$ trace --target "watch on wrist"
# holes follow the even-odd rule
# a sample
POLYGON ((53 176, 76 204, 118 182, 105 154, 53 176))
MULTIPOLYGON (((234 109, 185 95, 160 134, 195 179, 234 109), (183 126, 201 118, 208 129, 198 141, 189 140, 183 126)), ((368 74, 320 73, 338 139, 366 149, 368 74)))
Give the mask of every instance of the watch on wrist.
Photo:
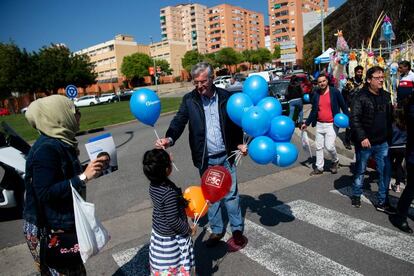
POLYGON ((87 176, 83 173, 80 175, 79 176, 80 180, 85 183, 89 182, 88 181, 87 176))

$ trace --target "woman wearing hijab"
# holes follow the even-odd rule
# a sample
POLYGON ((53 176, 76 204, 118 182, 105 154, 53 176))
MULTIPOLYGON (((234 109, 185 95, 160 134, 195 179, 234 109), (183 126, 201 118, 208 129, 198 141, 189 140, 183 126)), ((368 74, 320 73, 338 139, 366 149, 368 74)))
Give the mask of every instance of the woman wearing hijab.
POLYGON ((29 248, 41 275, 86 275, 85 268, 82 263, 63 268, 53 269, 40 262, 40 239, 46 237, 45 228, 52 232, 76 232, 72 196, 71 185, 79 192, 84 189, 87 182, 101 174, 102 164, 106 157, 97 158, 89 163, 83 172, 78 156, 78 145, 75 135, 79 129, 80 113, 75 107, 72 101, 61 95, 52 95, 35 101, 31 103, 25 115, 30 125, 40 132, 40 136, 32 147, 27 157, 25 181, 26 191, 25 205, 23 214, 24 222, 24 232, 29 248))

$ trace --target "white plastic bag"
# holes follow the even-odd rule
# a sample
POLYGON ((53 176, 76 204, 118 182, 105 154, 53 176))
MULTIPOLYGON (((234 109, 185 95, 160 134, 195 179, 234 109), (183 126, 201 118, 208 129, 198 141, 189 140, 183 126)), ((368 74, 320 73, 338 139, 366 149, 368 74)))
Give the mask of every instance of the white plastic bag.
POLYGON ((87 259, 92 256, 98 254, 99 252, 106 244, 110 239, 110 237, 107 231, 100 222, 95 216, 95 207, 93 203, 86 202, 83 199, 71 184, 72 191, 73 203, 75 217, 75 221, 76 229, 80 252, 81 257, 84 263, 86 263, 87 259))
POLYGON ((302 130, 301 135, 302 146, 305 151, 309 152, 310 157, 312 158, 312 154, 310 146, 310 144, 307 132, 306 130, 302 130))

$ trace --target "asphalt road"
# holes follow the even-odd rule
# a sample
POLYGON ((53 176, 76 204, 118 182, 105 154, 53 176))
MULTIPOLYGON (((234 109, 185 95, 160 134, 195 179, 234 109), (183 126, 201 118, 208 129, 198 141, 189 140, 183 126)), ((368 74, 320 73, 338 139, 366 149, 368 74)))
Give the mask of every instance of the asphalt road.
MULTIPOLYGON (((195 243, 197 270, 199 275, 396 275, 414 275, 414 238, 395 230, 390 224, 386 215, 375 211, 370 201, 375 201, 371 191, 365 190, 366 197, 361 209, 352 208, 347 195, 351 181, 348 158, 341 156, 342 167, 336 176, 327 172, 311 179, 307 153, 301 151, 298 161, 290 168, 279 168, 272 165, 263 166, 255 164, 246 156, 238 168, 238 177, 243 213, 246 219, 245 234, 250 241, 241 252, 228 253, 225 241, 215 249, 207 249, 202 242, 209 234, 206 222, 202 220, 195 243)), ((148 193, 148 182, 142 174, 141 160, 143 153, 152 147, 155 139, 153 128, 135 122, 108 128, 103 131, 112 133, 117 147, 119 170, 88 183, 87 200, 96 204, 97 215, 111 234, 112 239, 103 252, 89 261, 86 266, 89 275, 144 275, 147 268, 147 246, 151 229, 151 205, 148 193)), ((30 255, 21 234, 21 220, 0 221, 0 275, 29 275, 34 273, 30 255)), ((174 147, 170 149, 179 171, 173 171, 172 180, 183 188, 199 184, 199 176, 191 161, 186 131, 174 147)), ((161 136, 165 133, 172 116, 164 116, 157 121, 156 129, 161 136)), ((79 137, 82 161, 88 161, 83 145, 88 138, 101 133, 96 133, 79 137)), ((294 134, 293 141, 298 145, 299 137, 294 134)), ((373 184, 370 188, 375 191, 377 185, 373 184)))

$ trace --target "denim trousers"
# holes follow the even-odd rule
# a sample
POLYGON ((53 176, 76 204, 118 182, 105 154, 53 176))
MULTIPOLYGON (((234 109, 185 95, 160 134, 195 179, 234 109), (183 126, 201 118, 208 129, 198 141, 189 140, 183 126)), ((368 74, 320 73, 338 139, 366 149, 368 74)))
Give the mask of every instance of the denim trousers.
POLYGON ((355 167, 353 185, 352 191, 354 196, 360 197, 362 194, 362 190, 367 163, 372 155, 376 162, 376 170, 378 173, 379 178, 378 183, 378 195, 377 193, 378 204, 385 204, 387 200, 391 169, 388 152, 388 145, 386 141, 384 143, 373 145, 369 148, 363 148, 359 145, 355 147, 356 160, 355 167))
POLYGON ((297 122, 302 123, 303 121, 303 106, 302 99, 298 98, 299 99, 293 99, 289 101, 289 116, 293 121, 294 111, 295 113, 295 108, 298 108, 299 111, 298 116, 297 122))
MULTIPOLYGON (((208 166, 212 166, 219 165, 223 166, 229 170, 232 178, 232 182, 230 190, 228 194, 221 200, 210 205, 208 211, 208 217, 212 233, 220 234, 225 232, 225 227, 222 215, 223 209, 223 204, 227 211, 228 218, 232 232, 238 230, 243 231, 244 223, 241 212, 239 195, 238 192, 236 171, 236 167, 231 165, 226 159, 227 155, 217 158, 208 158, 208 166)), ((200 175, 202 172, 200 169, 200 175)))

